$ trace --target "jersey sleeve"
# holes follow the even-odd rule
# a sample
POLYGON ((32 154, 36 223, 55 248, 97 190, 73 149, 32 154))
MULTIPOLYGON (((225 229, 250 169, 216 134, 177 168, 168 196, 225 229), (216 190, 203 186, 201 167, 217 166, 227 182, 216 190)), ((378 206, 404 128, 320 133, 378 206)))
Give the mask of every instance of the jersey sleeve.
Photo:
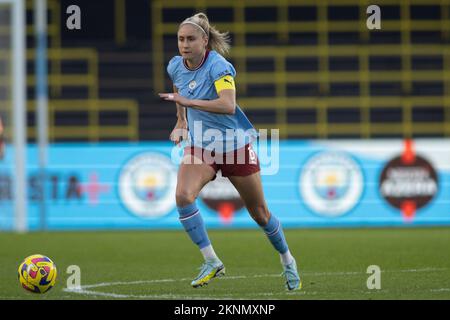
POLYGON ((167 66, 167 72, 172 82, 175 82, 176 69, 177 65, 177 56, 174 56, 169 62, 167 66))
POLYGON ((221 78, 227 75, 229 75, 234 78, 236 74, 234 67, 227 61, 223 59, 216 61, 212 66, 210 70, 210 75, 213 82, 215 82, 221 78))

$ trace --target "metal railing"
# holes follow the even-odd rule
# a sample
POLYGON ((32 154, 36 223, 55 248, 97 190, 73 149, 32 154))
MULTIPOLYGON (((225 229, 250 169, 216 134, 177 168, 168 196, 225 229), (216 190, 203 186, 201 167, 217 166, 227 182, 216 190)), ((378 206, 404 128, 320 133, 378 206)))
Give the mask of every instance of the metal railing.
MULTIPOLYGON (((61 48, 61 37, 60 33, 61 23, 59 15, 60 9, 59 0, 48 0, 48 6, 49 14, 48 35, 51 39, 47 53, 50 66, 48 78, 49 90, 51 94, 49 101, 49 140, 54 141, 59 139, 76 138, 84 140, 97 141, 103 138, 115 138, 133 140, 139 140, 139 110, 137 102, 131 99, 99 99, 99 87, 98 72, 99 60, 97 51, 93 48, 61 48), (59 126, 55 123, 55 113, 60 112, 71 112, 74 111, 86 111, 88 116, 87 122, 88 126, 69 125, 59 126), (127 121, 126 125, 102 125, 100 119, 100 113, 106 111, 126 112, 127 121), (85 73, 62 73, 62 65, 64 61, 78 61, 87 66, 85 73), (80 99, 61 99, 64 88, 83 88, 87 93, 86 97, 80 97, 80 99)), ((7 50, 0 50, 0 61, 4 61, 7 68, 11 59, 11 52, 7 50)), ((7 91, 10 86, 10 76, 4 75, 0 77, 0 82, 7 91)), ((1 110, 11 110, 10 97, 0 101, 1 110)), ((32 74, 27 76, 27 87, 32 90, 35 86, 36 77, 32 74)), ((33 126, 28 127, 28 138, 36 139, 37 129, 33 126)), ((27 49, 26 56, 28 61, 33 62, 35 57, 35 49, 27 49)), ((35 112, 35 101, 27 100, 27 112, 35 112)), ((10 31, 8 26, 0 26, 0 35, 7 35, 10 31)), ((28 25, 27 30, 27 36, 34 36, 34 31, 33 25, 28 25)), ((28 0, 26 3, 28 11, 33 9, 33 1, 28 0)), ((6 138, 10 139, 10 130, 6 127, 6 138)), ((6 126, 10 125, 9 121, 6 126)))

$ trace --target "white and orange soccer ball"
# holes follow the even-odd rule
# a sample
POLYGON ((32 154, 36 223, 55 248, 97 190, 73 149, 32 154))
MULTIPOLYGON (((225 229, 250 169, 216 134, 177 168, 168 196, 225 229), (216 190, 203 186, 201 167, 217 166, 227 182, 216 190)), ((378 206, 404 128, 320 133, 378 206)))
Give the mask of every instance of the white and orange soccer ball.
POLYGON ((25 289, 34 293, 44 293, 48 291, 55 285, 56 281, 57 273, 57 269, 55 264, 52 260, 45 256, 40 254, 36 254, 28 257, 21 263, 18 269, 18 276, 21 286, 25 289))

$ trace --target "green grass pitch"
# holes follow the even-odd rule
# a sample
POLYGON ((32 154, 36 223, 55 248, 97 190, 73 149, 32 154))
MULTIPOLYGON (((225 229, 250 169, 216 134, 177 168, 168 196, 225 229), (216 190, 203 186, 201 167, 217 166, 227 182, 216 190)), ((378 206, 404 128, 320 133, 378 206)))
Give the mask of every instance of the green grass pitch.
POLYGON ((52 232, 20 234, 0 233, 0 299, 450 299, 450 228, 434 228, 350 229, 286 229, 285 233, 291 250, 297 260, 303 280, 303 290, 286 292, 281 274, 282 270, 278 256, 261 230, 210 230, 209 234, 215 249, 228 269, 225 277, 212 280, 208 286, 195 289, 190 286, 190 281, 197 273, 202 260, 200 253, 183 231, 52 232), (17 268, 24 257, 37 253, 48 255, 58 266, 58 278, 55 287, 43 295, 30 294, 20 287, 17 277, 17 268), (81 269, 81 283, 83 290, 77 293, 64 291, 69 276, 66 272, 68 265, 78 265, 81 269), (369 276, 366 269, 371 265, 378 265, 381 270, 381 289, 367 289, 367 280, 369 276))

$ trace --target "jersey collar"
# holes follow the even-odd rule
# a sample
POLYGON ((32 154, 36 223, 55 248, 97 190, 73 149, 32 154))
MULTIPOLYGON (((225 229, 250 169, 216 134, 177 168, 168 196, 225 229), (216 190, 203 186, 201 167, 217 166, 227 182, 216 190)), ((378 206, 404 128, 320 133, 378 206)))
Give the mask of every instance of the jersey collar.
POLYGON ((183 59, 183 63, 186 69, 190 71, 195 71, 199 69, 203 66, 206 61, 209 54, 210 50, 206 50, 205 54, 201 62, 197 67, 193 69, 189 68, 185 60, 186 59, 183 59))

